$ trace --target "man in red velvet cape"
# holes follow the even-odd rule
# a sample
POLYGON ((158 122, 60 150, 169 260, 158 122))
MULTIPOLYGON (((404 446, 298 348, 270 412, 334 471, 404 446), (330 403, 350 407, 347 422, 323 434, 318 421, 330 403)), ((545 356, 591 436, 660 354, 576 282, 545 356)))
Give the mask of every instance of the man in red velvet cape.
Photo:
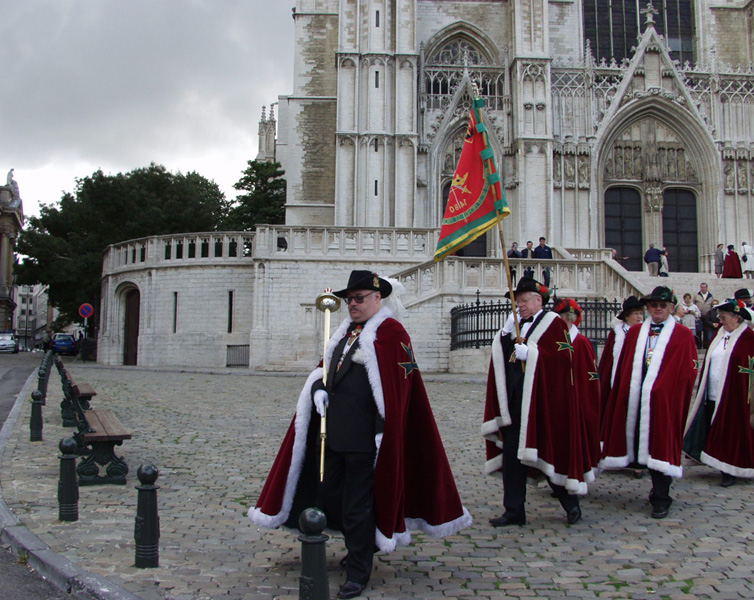
POLYGON ((748 421, 754 392, 754 331, 750 330, 751 315, 742 301, 733 301, 717 306, 720 321, 722 325, 707 351, 697 393, 691 410, 690 423, 684 442, 684 450, 695 459, 723 473, 721 484, 725 488, 735 484, 737 478, 754 478, 754 434, 748 421))
POLYGON ((632 325, 643 323, 644 317, 644 306, 638 298, 632 295, 622 302, 622 311, 616 316, 617 322, 613 323, 609 333, 599 361, 599 379, 601 403, 600 424, 602 420, 613 383, 618 362, 626 334, 632 325))
POLYGON ((514 293, 521 318, 522 343, 517 343, 512 317, 494 338, 488 379, 484 419, 481 432, 486 441, 487 460, 485 466, 486 473, 502 477, 504 514, 489 521, 495 527, 526 524, 525 508, 527 469, 532 466, 544 474, 566 513, 568 524, 574 524, 582 518, 577 494, 587 493, 587 484, 593 477, 582 431, 582 415, 576 394, 573 376, 573 349, 565 322, 552 312, 545 312, 541 309, 549 298, 549 290, 531 278, 521 277, 514 293))
POLYGON ((672 477, 682 477, 681 461, 684 431, 697 371, 697 353, 694 337, 689 329, 677 323, 672 316, 677 300, 670 288, 659 286, 641 300, 647 305, 650 319, 640 325, 633 326, 627 334, 619 360, 602 427, 603 450, 600 468, 620 468, 639 465, 648 467, 652 478, 652 490, 650 496, 653 518, 665 518, 673 501, 669 494, 672 477))
POLYGON ((574 371, 574 381, 584 424, 583 434, 589 461, 583 468, 593 470, 594 477, 598 476, 598 465, 601 457, 600 434, 600 419, 601 413, 600 390, 600 384, 595 350, 590 340, 583 335, 578 328, 583 312, 579 304, 573 298, 564 298, 556 301, 552 310, 561 317, 569 328, 569 336, 574 349, 573 367, 574 371))
POLYGON ((347 288, 335 294, 346 299, 351 318, 344 320, 328 343, 325 362, 329 367, 326 387, 322 383, 322 368, 315 369, 309 376, 297 403, 297 410, 255 508, 248 510, 251 521, 262 527, 296 526, 300 511, 316 504, 325 510, 330 526, 343 530, 348 554, 344 560, 347 578, 337 597, 350 598, 360 595, 369 580, 375 546, 387 553, 410 542, 412 530, 420 530, 434 537, 449 536, 472 524, 471 515, 462 506, 407 332, 383 303, 393 290, 390 282, 369 271, 352 271, 347 288), (319 449, 318 436, 320 421, 315 412, 323 413, 327 405, 327 448, 325 456, 325 481, 317 486, 319 449))

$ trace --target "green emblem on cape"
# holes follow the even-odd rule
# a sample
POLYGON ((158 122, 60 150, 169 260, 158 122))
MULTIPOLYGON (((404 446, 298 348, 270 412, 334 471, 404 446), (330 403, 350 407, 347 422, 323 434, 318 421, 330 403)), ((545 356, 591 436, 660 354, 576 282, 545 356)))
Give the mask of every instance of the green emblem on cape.
POLYGON ((398 365, 404 369, 404 379, 415 370, 419 370, 418 365, 415 360, 413 350, 410 344, 408 345, 401 343, 401 345, 407 353, 408 358, 408 362, 399 362, 398 365))
POLYGON ((753 394, 754 390, 754 357, 748 357, 748 368, 741 366, 738 367, 738 373, 748 375, 748 384, 747 403, 751 404, 753 394))

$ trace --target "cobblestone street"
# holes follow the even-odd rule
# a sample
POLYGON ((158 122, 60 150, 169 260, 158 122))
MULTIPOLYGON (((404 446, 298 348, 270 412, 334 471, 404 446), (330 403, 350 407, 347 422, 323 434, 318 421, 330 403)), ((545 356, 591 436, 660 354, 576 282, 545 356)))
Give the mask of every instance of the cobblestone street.
MULTIPOLYGON (((134 434, 118 451, 130 466, 129 485, 81 487, 78 522, 66 523, 57 520, 58 441, 72 432, 61 426, 59 403, 62 397, 57 371, 52 373, 44 416, 44 442, 30 443, 28 399, 14 428, 0 466, 3 498, 18 518, 51 549, 145 599, 194 600, 229 598, 236 600, 298 598, 299 542, 293 532, 257 530, 244 515, 259 493, 291 417, 304 375, 254 375, 233 371, 206 373, 104 367, 76 362, 69 365, 76 379, 89 381, 98 391, 93 407, 111 409, 134 434), (133 567, 137 466, 151 462, 159 468, 160 568, 140 570, 133 567)), ((528 489, 527 526, 501 530, 490 527, 487 520, 502 513, 501 482, 483 474, 484 450, 479 432, 484 402, 484 377, 426 376, 429 395, 464 504, 476 520, 472 527, 451 538, 436 540, 417 535, 410 546, 376 558, 374 574, 364 598, 673 598, 754 598, 754 526, 751 513, 752 485, 748 480, 726 489, 719 487, 720 474, 704 466, 687 467, 684 478, 673 483, 674 504, 667 520, 650 519, 649 478, 636 478, 632 471, 603 472, 582 502, 583 521, 567 527, 564 514, 547 486, 528 489)), ((343 540, 336 536, 328 544, 329 585, 334 592, 343 579, 338 562, 344 553, 343 540)))

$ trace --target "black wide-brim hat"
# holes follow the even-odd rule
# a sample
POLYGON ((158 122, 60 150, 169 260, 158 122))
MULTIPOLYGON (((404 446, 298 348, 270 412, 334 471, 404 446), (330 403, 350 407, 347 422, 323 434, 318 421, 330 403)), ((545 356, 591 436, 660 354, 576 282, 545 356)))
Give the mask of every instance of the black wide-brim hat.
POLYGON ((677 304, 677 298, 672 290, 665 286, 659 286, 654 288, 650 294, 641 298, 640 302, 644 305, 652 301, 657 301, 668 302, 673 304, 677 304))
POLYGON ((740 303, 736 301, 730 301, 723 304, 718 304, 715 308, 719 311, 729 312, 737 315, 748 321, 752 321, 752 315, 750 311, 744 306, 740 303))
MULTIPOLYGON (((530 277, 521 277, 518 281, 516 289, 514 291, 514 296, 526 292, 533 292, 542 296, 543 304, 547 304, 550 298, 550 289, 530 277)), ((506 298, 510 298, 510 292, 506 292, 504 296, 506 298)))
POLYGON ((740 289, 735 291, 734 296, 735 300, 741 300, 748 299, 752 298, 752 290, 745 288, 740 289))
POLYGON ((377 291, 381 293, 382 298, 386 298, 392 293, 392 285, 386 280, 379 277, 376 273, 366 270, 353 270, 350 274, 347 287, 345 289, 334 292, 334 295, 343 298, 351 291, 362 290, 366 290, 377 291))
POLYGON ((643 309, 644 305, 641 300, 637 297, 632 295, 622 302, 622 311, 616 316, 620 320, 625 320, 626 316, 631 312, 637 309, 643 309))

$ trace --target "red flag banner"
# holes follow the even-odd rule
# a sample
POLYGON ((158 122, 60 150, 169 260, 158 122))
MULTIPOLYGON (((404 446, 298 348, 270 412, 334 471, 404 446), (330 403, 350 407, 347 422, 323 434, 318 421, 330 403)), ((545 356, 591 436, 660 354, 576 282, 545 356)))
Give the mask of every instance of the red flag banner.
POLYGON ((473 104, 463 149, 453 179, 437 245, 434 260, 439 261, 467 245, 493 227, 499 219, 505 218, 510 212, 501 187, 499 174, 496 169, 492 150, 489 145, 486 126, 482 121, 480 109, 484 106, 484 99, 476 99, 473 104))

